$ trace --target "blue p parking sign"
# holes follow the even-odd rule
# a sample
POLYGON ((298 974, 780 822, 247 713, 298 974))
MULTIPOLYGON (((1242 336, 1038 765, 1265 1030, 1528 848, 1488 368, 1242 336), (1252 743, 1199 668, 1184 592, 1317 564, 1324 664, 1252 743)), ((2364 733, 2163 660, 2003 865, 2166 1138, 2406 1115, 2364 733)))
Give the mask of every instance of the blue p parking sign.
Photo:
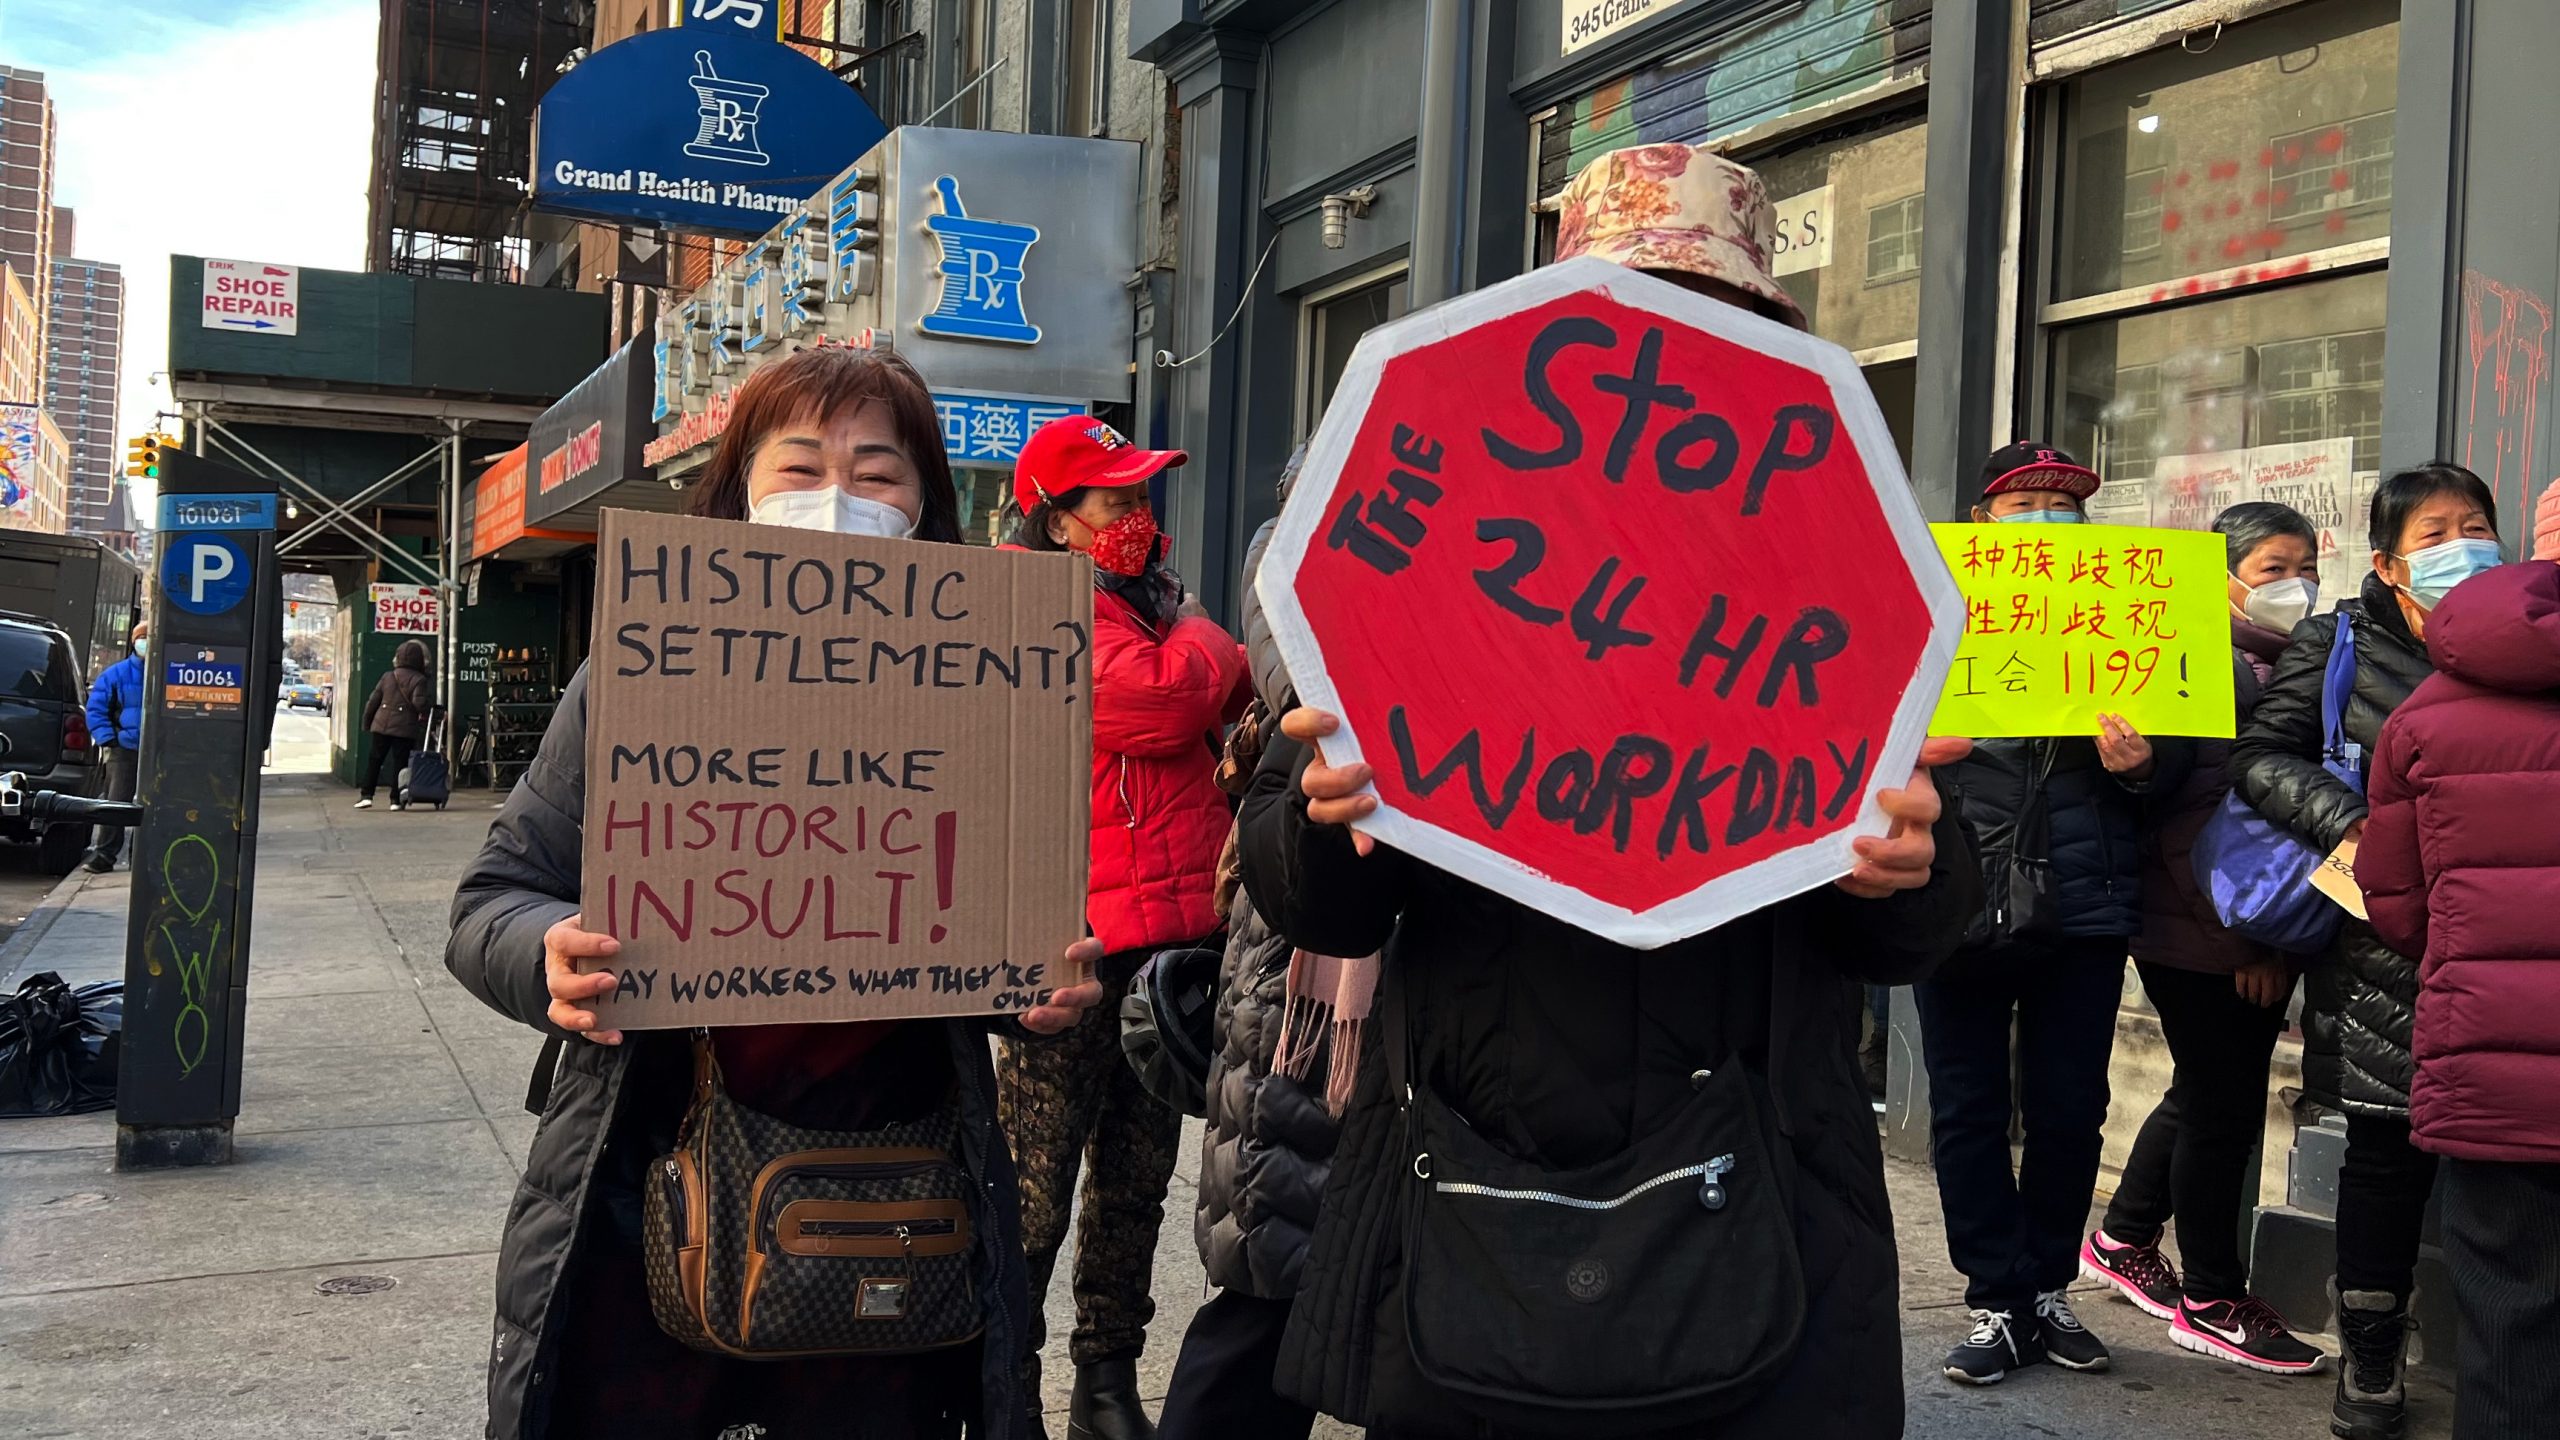
POLYGON ((162 584, 171 602, 187 612, 200 615, 218 615, 232 610, 247 597, 254 575, 249 556, 239 543, 222 534, 181 532, 169 535, 163 545, 162 584))

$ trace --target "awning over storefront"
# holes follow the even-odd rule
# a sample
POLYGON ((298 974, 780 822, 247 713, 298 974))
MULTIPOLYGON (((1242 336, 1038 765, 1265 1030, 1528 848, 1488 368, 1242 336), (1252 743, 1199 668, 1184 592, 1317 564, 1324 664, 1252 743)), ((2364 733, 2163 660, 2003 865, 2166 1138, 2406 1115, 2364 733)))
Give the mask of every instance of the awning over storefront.
POLYGON ((637 338, 625 344, 534 423, 528 443, 532 458, 525 507, 529 521, 557 530, 583 533, 591 540, 603 507, 663 511, 681 510, 688 497, 653 477, 642 450, 656 432, 650 416, 654 370, 646 343, 637 338))
POLYGON ((527 489, 529 445, 518 445, 489 466, 475 482, 466 501, 464 564, 496 558, 535 559, 593 542, 593 531, 527 524, 527 489))

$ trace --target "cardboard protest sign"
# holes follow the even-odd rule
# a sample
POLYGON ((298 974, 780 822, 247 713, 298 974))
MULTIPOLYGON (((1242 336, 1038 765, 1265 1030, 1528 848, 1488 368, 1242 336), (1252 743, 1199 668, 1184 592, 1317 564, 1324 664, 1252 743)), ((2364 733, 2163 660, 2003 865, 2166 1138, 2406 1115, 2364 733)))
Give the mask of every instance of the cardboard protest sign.
POLYGON ((621 938, 618 990, 597 1006, 610 1027, 639 1028, 969 1014, 1026 1009, 1075 978, 1059 974, 1061 952, 1083 934, 1090 795, 1091 564, 1082 558, 856 538, 792 529, 608 509, 599 542, 597 644, 589 668, 582 924, 621 938))
POLYGON ((2097 735, 2099 713, 2119 714, 2145 735, 2233 736, 2235 711, 2224 540, 2213 533, 2096 525, 1953 524, 1931 527, 1968 603, 1962 642, 1931 728, 1935 734, 1987 737, 2097 735))
POLYGON ((1874 794, 1907 778, 1962 620, 1961 602, 1913 502, 1882 418, 1849 355, 1824 341, 1607 262, 1579 258, 1464 297, 1369 333, 1350 360, 1259 573, 1259 592, 1303 701, 1342 717, 1327 758, 1373 765, 1381 809, 1365 827, 1384 843, 1610 939, 1658 947, 1837 877, 1853 867, 1852 838, 1885 829, 1874 794))

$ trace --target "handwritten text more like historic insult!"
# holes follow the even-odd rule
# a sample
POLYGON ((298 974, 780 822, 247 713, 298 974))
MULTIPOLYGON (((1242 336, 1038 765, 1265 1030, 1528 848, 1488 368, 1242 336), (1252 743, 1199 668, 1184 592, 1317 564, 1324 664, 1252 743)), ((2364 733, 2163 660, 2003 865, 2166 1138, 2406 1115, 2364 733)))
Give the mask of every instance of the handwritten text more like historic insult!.
POLYGON ((1025 1009, 1062 983, 1057 956, 1082 930, 1090 740, 1090 571, 1082 560, 608 511, 600 544, 598 649, 589 669, 584 923, 624 941, 606 1019, 623 1028, 981 1013, 1025 1009))

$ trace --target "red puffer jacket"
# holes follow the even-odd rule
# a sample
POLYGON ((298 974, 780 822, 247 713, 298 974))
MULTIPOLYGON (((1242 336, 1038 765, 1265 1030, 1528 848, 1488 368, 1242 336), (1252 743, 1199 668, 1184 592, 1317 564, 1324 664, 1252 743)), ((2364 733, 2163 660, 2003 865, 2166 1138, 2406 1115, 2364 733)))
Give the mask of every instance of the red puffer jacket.
POLYGON ((1220 729, 1239 715, 1250 694, 1242 647, 1215 622, 1201 618, 1179 618, 1159 636, 1133 606, 1105 588, 1095 592, 1092 828, 1087 920, 1110 954, 1201 939, 1220 929, 1213 896, 1217 860, 1232 818, 1229 799, 1215 784, 1220 729))
POLYGON ((2427 619, 2427 641, 2439 673, 2425 681, 2391 719, 2379 739, 2357 871, 2377 933, 2403 954, 2422 955, 2410 1113, 2417 1143, 2426 1149, 2470 1160, 2560 1163, 2560 996, 2560 765, 2560 565, 2526 561, 2488 572, 2460 585, 2427 619))

